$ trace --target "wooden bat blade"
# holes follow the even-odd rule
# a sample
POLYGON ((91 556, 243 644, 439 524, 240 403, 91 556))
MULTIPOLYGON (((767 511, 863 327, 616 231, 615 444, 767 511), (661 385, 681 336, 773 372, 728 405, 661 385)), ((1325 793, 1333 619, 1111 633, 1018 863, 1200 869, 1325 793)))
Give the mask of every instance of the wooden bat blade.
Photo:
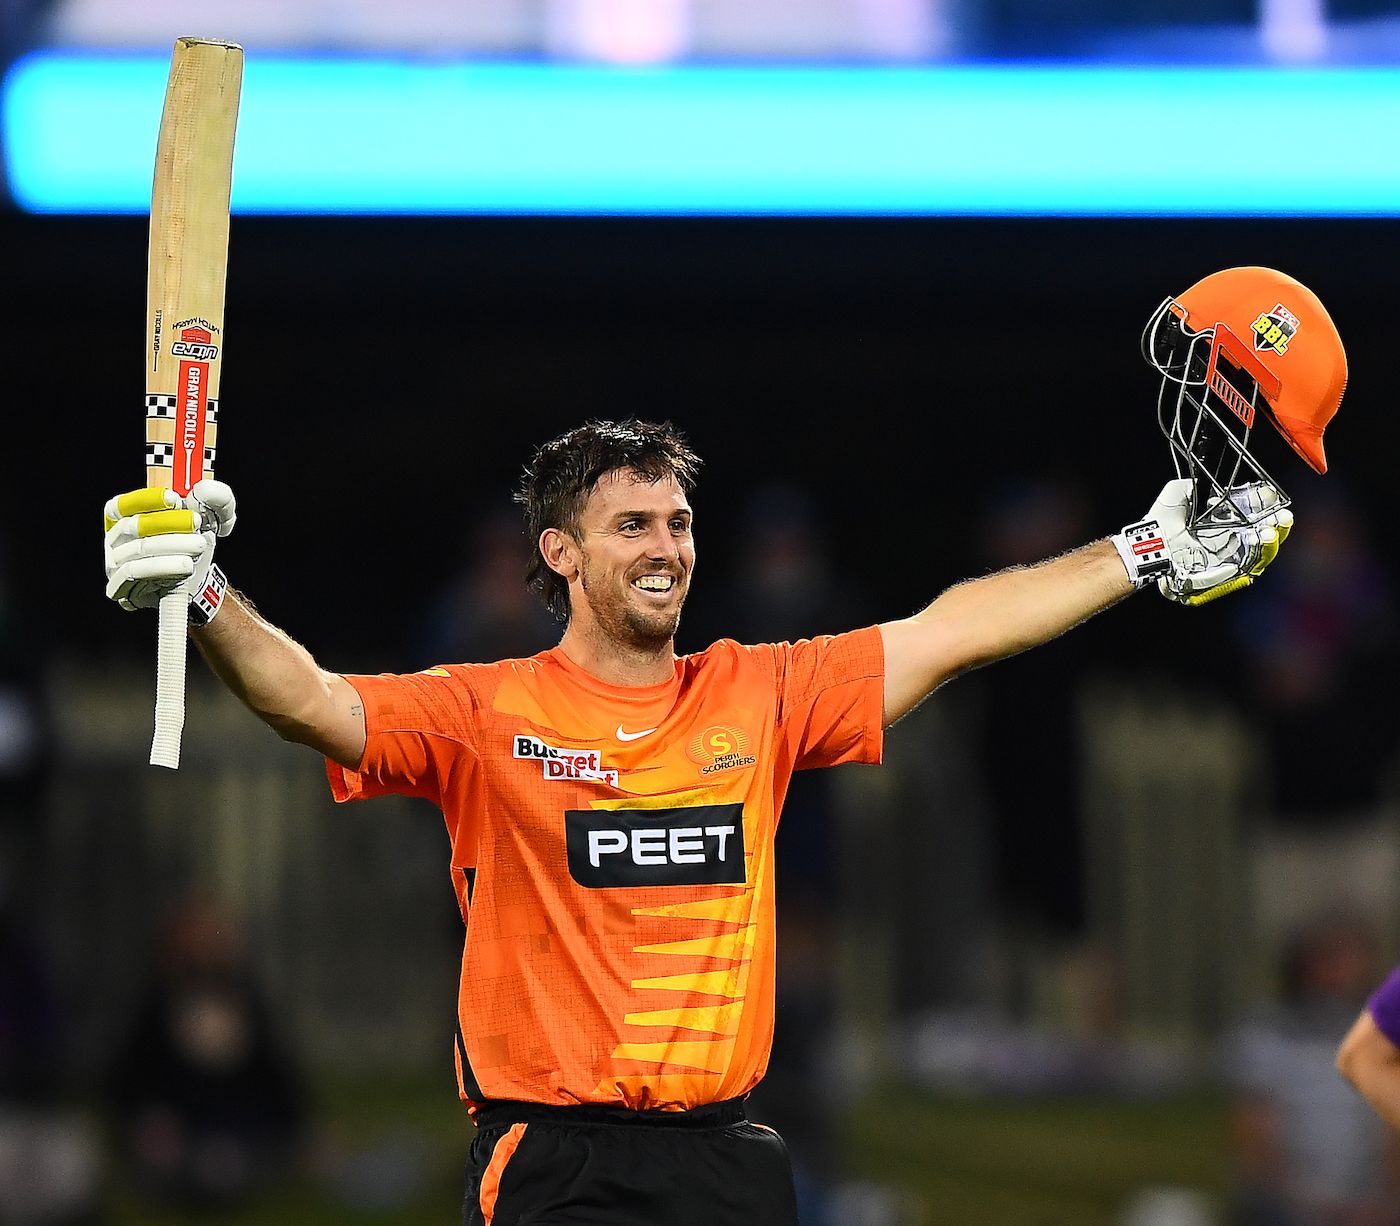
POLYGON ((217 442, 217 409, 224 340, 224 304, 233 152, 243 67, 243 51, 236 43, 181 37, 174 45, 157 146, 150 216, 147 291, 146 445, 147 484, 171 486, 184 495, 200 478, 212 475, 217 442))
MULTIPOLYGON (((182 37, 174 45, 157 143, 150 217, 147 289, 146 368, 146 484, 172 487, 183 496, 202 478, 212 476, 217 444, 219 382, 224 346, 224 304, 233 152, 243 69, 243 48, 228 41, 182 37)), ((161 600, 155 726, 150 761, 156 765, 178 768, 184 716, 185 648, 188 596, 178 591, 161 600)))

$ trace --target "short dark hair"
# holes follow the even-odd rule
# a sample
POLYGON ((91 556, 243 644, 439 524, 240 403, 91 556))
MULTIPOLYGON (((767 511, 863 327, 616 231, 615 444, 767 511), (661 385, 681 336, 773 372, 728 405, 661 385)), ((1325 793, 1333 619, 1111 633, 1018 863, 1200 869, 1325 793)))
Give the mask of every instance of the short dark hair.
POLYGON ((632 418, 622 421, 590 421, 538 447, 526 468, 514 499, 523 509, 533 551, 526 575, 526 582, 558 620, 566 622, 571 614, 567 582, 547 565, 539 548, 540 535, 550 527, 576 535, 582 507, 602 477, 616 470, 629 470, 654 483, 673 476, 687 496, 693 491, 702 461, 671 422, 655 423, 632 418))

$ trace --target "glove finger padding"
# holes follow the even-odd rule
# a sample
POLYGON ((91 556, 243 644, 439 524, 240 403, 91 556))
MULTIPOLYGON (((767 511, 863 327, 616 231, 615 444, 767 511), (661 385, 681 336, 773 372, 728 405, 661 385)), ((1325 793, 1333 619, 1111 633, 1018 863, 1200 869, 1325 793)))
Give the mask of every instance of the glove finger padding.
POLYGON ((184 502, 173 489, 162 487, 145 487, 109 499, 104 507, 104 531, 110 532, 122 520, 128 518, 135 520, 143 514, 182 507, 184 502))
POLYGON ((106 595, 127 611, 156 607, 162 597, 177 589, 193 575, 196 563, 194 557, 178 554, 167 554, 151 557, 138 557, 112 571, 106 587, 106 595))
POLYGON ((1273 561, 1291 530, 1293 519, 1292 512, 1285 508, 1264 517, 1257 526, 1204 532, 1190 538, 1196 545, 1187 544, 1173 556, 1173 572, 1157 580, 1159 591, 1170 599, 1193 606, 1204 604, 1249 586, 1273 561))
POLYGON ((204 534, 168 534, 157 537, 136 539, 108 547, 108 566, 109 574, 138 559, 149 559, 170 556, 198 557, 208 545, 204 534))
POLYGON ((1238 526, 1243 523, 1258 527, 1269 522, 1279 509, 1284 497, 1275 485, 1263 481, 1257 481, 1231 487, 1205 500, 1205 504, 1198 507, 1193 524, 1194 530, 1238 526))
POLYGON ((1189 478, 1178 478, 1167 482, 1144 518, 1159 520, 1165 534, 1169 536, 1184 529, 1192 505, 1194 492, 1194 481, 1189 478))
POLYGON ((188 496, 182 497, 170 488, 148 487, 109 499, 104 508, 104 530, 109 532, 118 527, 126 535, 153 536, 172 531, 211 531, 220 537, 229 536, 236 522, 236 500, 232 490, 226 483, 208 478, 196 483, 188 496))
POLYGON ((222 573, 211 587, 212 557, 217 538, 228 535, 236 521, 235 498, 228 484, 208 479, 198 482, 184 498, 168 488, 153 487, 132 491, 109 500, 104 507, 106 595, 126 610, 155 607, 167 595, 181 590, 199 606, 203 625, 218 607, 224 585, 222 573), (219 599, 209 598, 215 587, 219 599))
POLYGON ((236 523, 236 500, 232 489, 224 482, 212 479, 204 479, 194 484, 185 505, 200 513, 202 528, 214 531, 219 538, 229 536, 236 523))

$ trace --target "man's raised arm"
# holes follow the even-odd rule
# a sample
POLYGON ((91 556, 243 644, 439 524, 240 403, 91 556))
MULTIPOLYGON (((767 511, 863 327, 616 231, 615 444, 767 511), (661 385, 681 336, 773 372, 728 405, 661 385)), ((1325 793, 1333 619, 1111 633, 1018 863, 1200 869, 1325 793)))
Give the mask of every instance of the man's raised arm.
POLYGON ((202 629, 194 629, 192 638, 212 670, 238 698, 286 740, 308 745, 349 769, 357 768, 363 756, 366 743, 366 724, 360 695, 343 677, 320 668, 307 649, 260 616, 250 603, 231 591, 222 602, 218 616, 202 629))
POLYGON ((157 607, 162 596, 178 589, 187 595, 194 640, 214 672, 236 696, 286 740, 306 744, 347 767, 358 767, 366 746, 366 725, 360 697, 342 677, 322 670, 304 647, 259 616, 251 604, 228 588, 222 573, 212 560, 216 540, 230 532, 236 520, 234 495, 225 483, 207 480, 197 483, 187 498, 161 488, 138 490, 109 500, 104 511, 107 595, 127 610, 157 607))
MULTIPOLYGON (((880 626, 885 650, 884 720, 888 726, 909 712, 941 684, 965 672, 1043 644, 1123 599, 1137 588, 1155 582, 1163 594, 1184 604, 1201 604, 1250 584, 1272 560, 1293 524, 1288 509, 1251 508, 1262 513, 1250 523, 1188 525, 1194 482, 1179 478, 1168 483, 1146 516, 1115 535, 1035 565, 1013 568, 955 585, 914 616, 880 626)), ((1231 496, 1242 504, 1272 496, 1261 484, 1232 489, 1231 496)))

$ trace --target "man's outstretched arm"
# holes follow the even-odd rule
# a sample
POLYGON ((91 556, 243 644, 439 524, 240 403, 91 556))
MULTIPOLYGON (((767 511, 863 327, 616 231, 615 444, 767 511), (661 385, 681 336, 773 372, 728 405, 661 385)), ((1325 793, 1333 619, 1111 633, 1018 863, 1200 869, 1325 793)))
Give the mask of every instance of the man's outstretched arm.
POLYGON ((946 681, 968 671, 1043 644, 1130 595, 1135 589, 1112 542, 1103 540, 1033 566, 1015 567, 951 587, 915 616, 880 625, 886 661, 884 704, 886 726, 895 722, 946 681))
POLYGON ((1146 516, 1114 536, 1035 565, 1013 568, 951 587, 915 616, 880 626, 885 650, 884 718, 887 727, 909 712, 941 684, 965 672, 1043 644, 1122 600, 1138 587, 1154 582, 1168 598, 1190 605, 1202 604, 1250 584, 1273 559, 1292 525, 1292 513, 1269 503, 1274 491, 1258 483, 1231 489, 1230 500, 1240 513, 1239 518, 1190 523, 1194 482, 1179 478, 1167 483, 1146 516))

